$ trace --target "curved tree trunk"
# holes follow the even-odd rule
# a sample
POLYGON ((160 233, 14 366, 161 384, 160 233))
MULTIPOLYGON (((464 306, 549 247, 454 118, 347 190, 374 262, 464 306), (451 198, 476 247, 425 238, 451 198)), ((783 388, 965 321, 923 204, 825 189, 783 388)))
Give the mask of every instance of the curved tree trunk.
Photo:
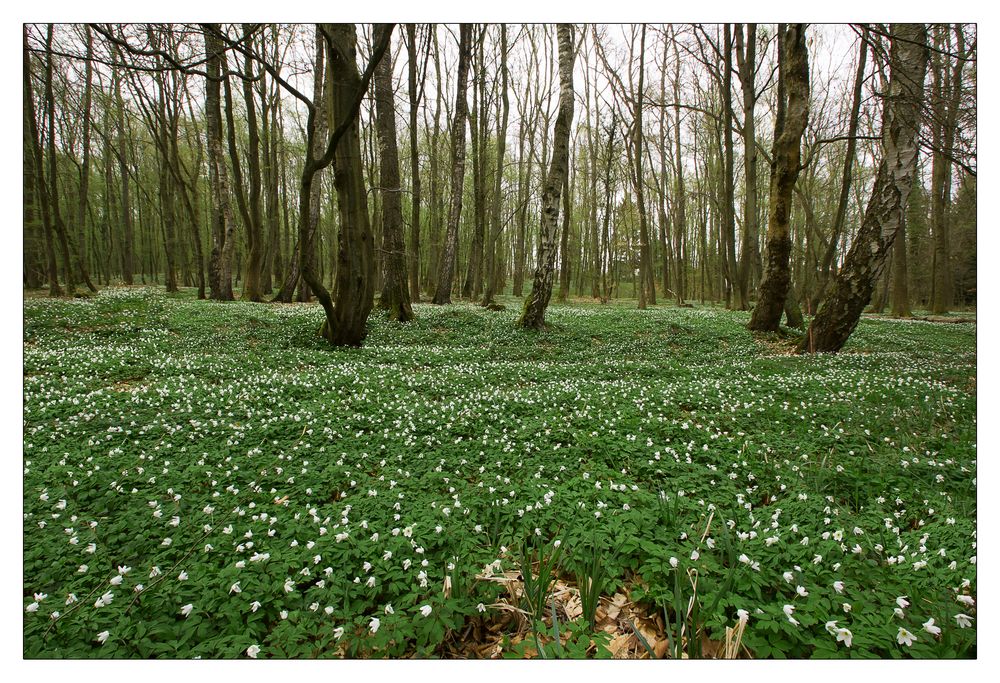
POLYGON ((807 125, 809 110, 809 77, 808 56, 803 24, 792 24, 779 31, 779 62, 777 115, 773 147, 768 226, 767 259, 758 302, 751 317, 749 329, 760 332, 777 331, 790 287, 789 257, 791 250, 789 223, 794 187, 800 171, 801 139, 807 125))
POLYGON ((926 25, 920 24, 896 24, 891 27, 890 80, 882 117, 882 142, 883 154, 872 193, 861 225, 842 269, 799 348, 799 352, 838 352, 855 328, 882 272, 898 231, 904 220, 918 155, 917 136, 920 125, 923 84, 928 58, 926 25))
POLYGON ((570 129, 574 111, 573 68, 575 57, 574 51, 573 26, 566 24, 559 24, 558 31, 560 90, 558 114, 555 122, 553 136, 553 155, 543 189, 539 248, 532 289, 525 301, 524 309, 518 324, 525 328, 538 330, 544 326, 544 316, 552 291, 558 227, 560 195, 568 174, 570 129))

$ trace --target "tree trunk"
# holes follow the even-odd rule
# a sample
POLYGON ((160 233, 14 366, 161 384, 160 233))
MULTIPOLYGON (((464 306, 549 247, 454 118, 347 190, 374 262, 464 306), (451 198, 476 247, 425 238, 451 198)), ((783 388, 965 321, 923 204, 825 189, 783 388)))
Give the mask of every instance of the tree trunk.
POLYGON ((809 69, 804 24, 793 24, 779 27, 779 50, 778 101, 772 157, 768 227, 767 260, 758 301, 750 320, 749 329, 760 332, 777 332, 790 284, 789 259, 791 248, 789 224, 794 187, 800 171, 801 139, 807 124, 809 112, 809 69))
POLYGON ((37 197, 41 215, 45 247, 47 276, 49 284, 49 297, 62 296, 63 292, 58 282, 58 274, 49 207, 44 182, 43 155, 36 114, 31 76, 31 54, 28 47, 28 26, 26 23, 23 27, 24 36, 23 57, 23 108, 24 122, 25 150, 30 152, 33 196, 37 197))
POLYGON ((437 290, 433 299, 433 304, 442 305, 451 303, 451 292, 455 269, 456 254, 458 246, 458 231, 462 208, 465 162, 465 138, 467 107, 466 94, 471 46, 471 37, 472 27, 467 24, 461 24, 460 29, 458 76, 455 111, 451 134, 452 139, 451 150, 452 171, 451 176, 451 194, 446 238, 440 262, 437 290))
POLYGON ((560 24, 558 28, 560 89, 559 106, 553 134, 553 154, 542 195, 541 233, 536 267, 532 289, 525 301, 523 313, 519 321, 521 327, 539 330, 544 326, 544 316, 552 291, 558 224, 560 194, 568 172, 569 156, 569 139, 574 109, 573 66, 575 60, 573 35, 574 31, 572 25, 560 24))
POLYGON ((323 308, 326 316, 319 333, 334 346, 359 346, 367 335, 366 321, 374 303, 375 267, 374 241, 370 225, 361 156, 358 114, 369 80, 391 41, 392 25, 380 25, 375 32, 375 45, 363 78, 358 72, 356 61, 356 27, 352 24, 323 24, 317 27, 325 42, 328 65, 324 99, 330 103, 330 120, 338 125, 323 139, 326 143, 323 156, 317 160, 312 151, 317 137, 316 106, 310 108, 306 131, 306 157, 300 181, 298 222, 299 266, 303 282, 309 286, 323 308), (311 211, 313 182, 319 183, 315 173, 333 162, 333 178, 338 200, 339 228, 334 296, 330 294, 315 270, 315 232, 312 228, 311 211))
POLYGON ((749 284, 752 255, 758 239, 757 176, 757 155, 754 117, 756 98, 755 82, 756 68, 756 24, 747 24, 745 44, 743 37, 743 28, 737 24, 735 34, 736 55, 743 102, 743 135, 745 182, 744 197, 743 228, 740 259, 737 275, 738 287, 744 302, 749 300, 749 284))
POLYGON ((379 148, 379 181, 382 200, 382 213, 383 287, 379 303, 381 309, 389 311, 390 318, 401 322, 408 322, 414 318, 410 302, 410 293, 408 288, 405 246, 403 232, 401 187, 393 94, 391 57, 387 54, 377 65, 374 76, 376 119, 379 148))
POLYGON ((948 214, 951 206, 952 162, 957 125, 957 117, 961 96, 964 38, 961 27, 956 25, 955 31, 957 38, 956 53, 963 57, 956 59, 952 70, 948 70, 944 55, 935 54, 933 109, 934 150, 932 165, 932 211, 934 243, 934 295, 930 311, 935 315, 944 315, 953 304, 953 276, 951 264, 951 228, 948 214))
POLYGON ((855 328, 879 278, 904 218, 918 155, 917 137, 920 124, 920 110, 923 94, 923 84, 928 57, 926 25, 918 24, 894 24, 890 30, 890 79, 882 117, 882 139, 883 157, 879 166, 872 194, 861 225, 843 267, 799 348, 799 352, 838 352, 855 328))
POLYGON ((854 82, 852 104, 847 136, 847 145, 841 183, 841 188, 830 240, 824 253, 819 275, 819 280, 809 308, 816 311, 832 276, 831 270, 845 220, 851 186, 852 169, 854 164, 857 132, 868 49, 867 28, 862 35, 857 69, 854 82))
POLYGON ((892 291, 891 300, 892 316, 897 318, 906 317, 912 317, 908 284, 908 264, 907 253, 906 220, 904 219, 901 223, 893 245, 892 262, 892 291))
POLYGON ((214 33, 219 30, 219 26, 210 24, 203 27, 207 58, 206 65, 206 116, 207 152, 212 203, 212 246, 208 268, 210 296, 212 300, 233 300, 232 283, 232 243, 234 239, 234 224, 229 200, 230 194, 227 169, 225 164, 222 138, 221 83, 223 47, 220 40, 214 33))
POLYGON ((418 94, 416 24, 406 24, 406 44, 408 63, 409 132, 411 184, 412 191, 411 198, 409 265, 408 270, 410 299, 415 302, 420 302, 420 269, 421 191, 419 155, 418 148, 418 130, 417 115, 420 98, 418 94))
POLYGON ((508 92, 509 73, 507 63, 508 44, 507 39, 507 28, 505 24, 500 25, 500 61, 501 83, 500 114, 497 135, 497 155, 491 218, 492 225, 487 243, 487 268, 486 283, 482 303, 485 307, 492 304, 497 288, 497 249, 496 244, 503 228, 501 221, 502 205, 502 186, 506 144, 506 139, 510 108, 508 92))
MULTIPOLYGON (((250 184, 248 202, 247 240, 248 246, 242 299, 259 302, 263 300, 262 283, 265 248, 262 220, 261 201, 262 189, 261 185, 260 142, 255 102, 250 80, 253 76, 252 61, 247 55, 244 62, 243 92, 246 109, 248 137, 247 164, 250 184)), ((251 41, 251 24, 243 24, 244 41, 251 41)), ((234 157, 234 165, 239 162, 234 157)))
POLYGON ((730 302, 729 294, 733 296, 735 300, 731 302, 733 309, 747 310, 747 302, 738 286, 738 266, 735 250, 735 196, 732 124, 733 119, 732 100, 732 41, 730 24, 724 24, 724 72, 722 76, 723 100, 723 120, 724 166, 724 191, 722 211, 722 231, 725 247, 725 274, 728 285, 727 294, 727 306, 730 302))

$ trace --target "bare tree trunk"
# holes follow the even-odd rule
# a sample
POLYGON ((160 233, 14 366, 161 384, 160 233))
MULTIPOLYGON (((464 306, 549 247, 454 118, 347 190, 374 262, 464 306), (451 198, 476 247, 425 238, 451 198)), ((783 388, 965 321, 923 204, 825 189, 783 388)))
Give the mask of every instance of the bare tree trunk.
POLYGON ((801 139, 807 124, 809 112, 809 69, 804 24, 792 24, 787 26, 779 25, 778 40, 779 55, 778 100, 772 156, 771 188, 768 215, 767 261, 758 301, 750 320, 749 329, 760 332, 777 332, 790 286, 789 257, 791 250, 789 224, 794 187, 800 171, 801 139))
POLYGON ((723 101, 723 116, 724 172, 723 176, 724 190, 722 213, 722 231, 725 247, 725 274, 728 285, 727 296, 727 305, 731 304, 733 309, 746 310, 747 302, 738 286, 738 266, 735 250, 735 207, 734 170, 732 128, 733 113, 732 106, 732 45, 731 28, 729 24, 724 24, 724 67, 722 77, 723 101), (729 293, 735 299, 730 302, 729 293))
POLYGON ((756 24, 747 24, 745 44, 743 37, 743 28, 737 23, 735 33, 735 42, 738 70, 743 100, 743 135, 745 182, 743 224, 743 233, 737 279, 741 297, 745 302, 749 301, 749 286, 752 255, 758 239, 757 176, 757 156, 754 115, 756 100, 755 80, 756 72, 756 24))
POLYGON ((534 149, 535 118, 529 126, 527 116, 531 79, 526 77, 524 99, 518 103, 519 117, 518 156, 518 181, 517 228, 514 247, 513 294, 518 297, 523 296, 524 266, 526 249, 527 211, 530 184, 531 180, 531 166, 534 149), (523 154, 525 138, 527 138, 529 150, 527 155, 523 154))
MULTIPOLYGON (((416 24, 406 24, 406 45, 408 61, 409 134, 411 183, 412 192, 411 199, 409 265, 408 270, 410 299, 415 302, 420 302, 420 252, 421 210, 421 186, 418 144, 418 108, 423 89, 423 83, 418 94, 417 71, 417 53, 416 24)), ((426 78, 426 68, 422 77, 426 78)))
POLYGON ((560 194, 564 184, 569 162, 569 139, 574 109, 573 66, 575 58, 574 49, 573 26, 560 23, 558 30, 560 88, 559 106, 553 134, 553 154, 542 195, 541 233, 536 267, 532 289, 525 301, 524 311, 519 321, 521 327, 538 330, 544 326, 544 316, 552 291, 558 224, 560 194))
POLYGON ((338 124, 330 136, 324 157, 317 162, 310 153, 304 168, 300 190, 300 235, 301 251, 300 268, 303 278, 316 295, 327 316, 320 332, 332 345, 359 346, 367 335, 366 320, 374 304, 375 274, 374 238, 371 231, 361 158, 358 111, 370 77, 387 50, 391 37, 392 25, 380 25, 376 35, 376 42, 364 79, 358 72, 356 62, 356 27, 352 24, 332 24, 321 27, 327 42, 329 62, 329 94, 331 121, 338 124), (317 169, 329 164, 332 159, 334 169, 333 178, 338 200, 339 227, 334 299, 314 272, 310 256, 315 250, 308 224, 311 185, 317 169))
POLYGON ((953 304, 953 276, 951 264, 950 223, 948 214, 951 206, 952 162, 957 125, 957 115, 961 99, 962 70, 965 48, 961 26, 955 25, 956 40, 955 51, 959 55, 949 73, 943 54, 935 54, 933 109, 934 151, 932 159, 932 200, 934 271, 934 296, 930 306, 933 315, 944 315, 953 304))
POLYGON ((556 301, 566 302, 569 293, 571 260, 569 249, 569 239, 572 223, 572 186, 570 182, 570 174, 568 170, 563 189, 563 227, 561 231, 560 246, 560 266, 559 277, 560 285, 556 301))
POLYGON ((503 173, 506 148, 506 139, 510 108, 508 92, 509 73, 507 63, 508 44, 507 39, 507 28, 505 24, 500 25, 500 52, 501 92, 499 121, 497 135, 497 155, 491 218, 491 228, 487 245, 487 266, 486 283, 482 303, 485 307, 492 304, 497 287, 497 248, 496 244, 504 227, 501 222, 503 173))
POLYGON ((30 151, 33 188, 33 196, 37 196, 41 214, 46 258, 46 267, 49 286, 49 297, 62 296, 63 292, 58 282, 58 273, 52 232, 51 219, 44 181, 43 155, 35 108, 31 70, 31 54, 28 47, 28 26, 26 23, 23 27, 24 36, 23 55, 23 108, 24 122, 25 150, 30 151))
MULTIPOLYGON (((89 190, 91 121, 93 52, 92 32, 89 25, 84 25, 86 41, 86 58, 84 80, 83 115, 81 139, 82 143, 82 160, 80 170, 80 190, 78 200, 76 223, 76 228, 81 239, 81 250, 83 250, 89 190)), ((78 272, 80 278, 86 280, 85 271, 78 272)), ((80 262, 84 262, 81 253, 80 262)))
POLYGON ((384 271, 383 284, 379 305, 381 309, 389 311, 390 318, 404 323, 414 319, 408 288, 405 247, 403 231, 401 187, 393 94, 391 57, 387 54, 376 67, 374 77, 377 133, 379 145, 379 181, 382 200, 383 264, 384 271))
POLYGON ((210 186, 212 195, 212 248, 209 261, 209 278, 210 298, 214 300, 233 300, 231 269, 232 245, 234 238, 234 225, 229 199, 229 188, 228 175, 223 154, 222 137, 221 87, 223 46, 215 33, 220 27, 210 24, 203 27, 207 58, 206 67, 206 106, 207 150, 210 186))
POLYGON ((820 269, 818 283, 810 305, 810 310, 816 311, 832 276, 831 270, 845 220, 851 186, 852 170, 855 158, 856 140, 867 56, 869 46, 867 29, 865 29, 861 39, 858 63, 853 90, 852 106, 847 135, 847 145, 841 183, 841 189, 830 239, 824 254, 820 269))
POLYGON ((476 48, 476 74, 473 80, 473 106, 469 120, 472 143, 471 157, 473 176, 473 222, 467 273, 462 289, 463 298, 474 298, 480 291, 485 235, 485 161, 487 153, 486 144, 486 122, 488 109, 485 96, 485 66, 483 58, 483 46, 487 29, 483 25, 479 31, 476 48))
POLYGON ((433 299, 433 304, 442 305, 451 303, 451 292, 455 269, 456 254, 458 246, 458 230, 462 207, 465 161, 465 132, 467 108, 466 92, 471 51, 471 37, 472 27, 467 24, 461 24, 460 31, 458 77, 455 111, 451 134, 452 138, 451 151, 452 168, 451 179, 451 195, 446 238, 440 261, 440 267, 436 293, 433 299))
POLYGON ((920 108, 923 95, 923 84, 928 57, 926 26, 921 24, 894 24, 890 30, 890 79, 882 117, 882 138, 883 156, 864 218, 836 282, 810 326, 806 336, 799 348, 799 352, 835 352, 840 350, 855 328, 881 274, 899 229, 904 220, 918 155, 917 136, 920 124, 920 108))
MULTIPOLYGON (((250 186, 247 210, 248 218, 246 223, 248 248, 242 297, 245 300, 260 302, 263 298, 262 283, 265 248, 261 207, 261 193, 260 138, 257 121, 255 101, 250 79, 254 76, 250 57, 246 55, 244 65, 243 91, 247 118, 248 140, 247 162, 250 186)), ((243 24, 243 37, 246 42, 251 41, 251 24, 243 24)), ((238 164, 238 160, 234 157, 234 164, 238 164)))

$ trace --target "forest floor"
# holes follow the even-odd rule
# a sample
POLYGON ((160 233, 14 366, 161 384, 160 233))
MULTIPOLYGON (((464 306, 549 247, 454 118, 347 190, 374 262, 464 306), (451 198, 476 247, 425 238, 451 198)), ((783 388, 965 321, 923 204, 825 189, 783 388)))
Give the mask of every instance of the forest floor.
POLYGON ((330 349, 317 335, 322 313, 317 306, 203 302, 139 288, 108 290, 80 300, 24 299, 23 656, 35 657, 823 657, 974 657, 976 653, 976 326, 866 318, 840 355, 795 356, 784 339, 753 337, 744 327, 749 315, 708 308, 551 305, 542 334, 515 329, 518 299, 497 313, 470 304, 414 306, 418 320, 402 326, 374 311, 363 349, 330 349))

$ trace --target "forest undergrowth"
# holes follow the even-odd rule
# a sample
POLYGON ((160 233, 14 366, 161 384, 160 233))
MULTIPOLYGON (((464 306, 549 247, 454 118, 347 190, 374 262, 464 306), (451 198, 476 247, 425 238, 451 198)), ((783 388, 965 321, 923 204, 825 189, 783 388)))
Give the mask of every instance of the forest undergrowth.
POLYGON ((317 335, 323 312, 316 306, 205 302, 150 289, 124 288, 77 300, 25 299, 23 339, 23 558, 24 656, 117 658, 370 657, 683 657, 798 658, 976 657, 976 325, 866 318, 838 355, 796 356, 779 339, 754 337, 744 328, 750 314, 712 308, 552 305, 542 333, 516 329, 517 299, 501 298, 507 309, 492 312, 471 304, 415 305, 416 321, 399 325, 373 312, 364 348, 332 349, 317 335))

